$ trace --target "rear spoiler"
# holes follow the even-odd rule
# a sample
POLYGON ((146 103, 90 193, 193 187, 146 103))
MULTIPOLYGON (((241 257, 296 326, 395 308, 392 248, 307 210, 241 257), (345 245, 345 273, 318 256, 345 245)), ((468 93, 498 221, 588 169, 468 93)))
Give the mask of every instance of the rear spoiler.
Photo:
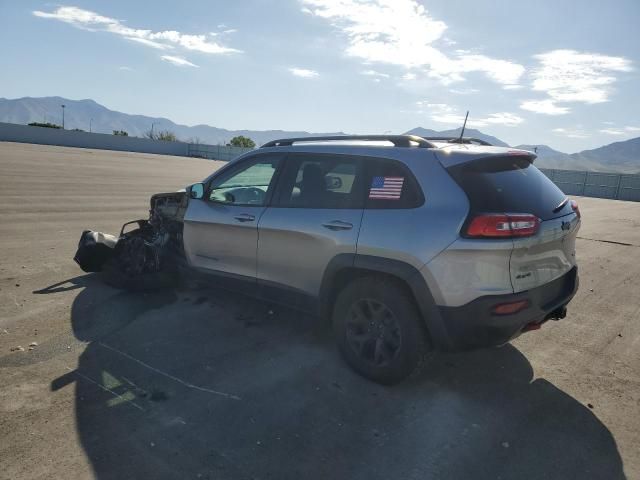
POLYGON ((493 158, 497 159, 502 158, 521 159, 525 159, 531 163, 537 158, 536 154, 526 150, 514 149, 502 147, 494 147, 471 145, 452 145, 453 148, 448 147, 434 151, 434 154, 441 164, 446 168, 480 160, 487 160, 493 158))

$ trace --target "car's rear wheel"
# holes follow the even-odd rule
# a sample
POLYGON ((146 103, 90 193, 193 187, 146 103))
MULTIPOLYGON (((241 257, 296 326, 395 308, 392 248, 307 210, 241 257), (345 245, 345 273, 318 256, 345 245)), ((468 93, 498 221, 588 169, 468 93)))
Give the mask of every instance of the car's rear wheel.
POLYGON ((382 384, 394 384, 414 373, 422 366, 430 350, 422 320, 412 298, 403 286, 391 278, 382 276, 359 278, 350 283, 338 296, 333 313, 333 325, 339 350, 346 361, 353 369, 365 377, 382 384))

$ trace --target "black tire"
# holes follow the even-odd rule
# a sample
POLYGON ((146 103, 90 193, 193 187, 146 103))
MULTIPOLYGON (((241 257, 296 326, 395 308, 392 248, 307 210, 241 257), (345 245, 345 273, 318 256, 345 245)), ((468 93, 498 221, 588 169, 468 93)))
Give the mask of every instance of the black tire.
POLYGON ((397 383, 420 370, 431 350, 426 334, 424 323, 409 292, 396 280, 382 276, 370 276, 359 278, 353 281, 338 295, 333 313, 333 327, 338 347, 344 359, 356 372, 377 383, 388 385, 397 383))

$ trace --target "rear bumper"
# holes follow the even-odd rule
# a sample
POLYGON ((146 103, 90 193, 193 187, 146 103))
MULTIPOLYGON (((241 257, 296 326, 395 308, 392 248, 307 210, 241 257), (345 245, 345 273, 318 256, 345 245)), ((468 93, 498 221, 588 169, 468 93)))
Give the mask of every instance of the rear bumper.
POLYGON ((561 277, 545 285, 523 292, 505 295, 485 296, 459 307, 439 307, 448 345, 442 345, 442 349, 454 351, 500 345, 516 337, 528 328, 534 327, 553 317, 561 317, 565 307, 573 297, 578 287, 577 267, 574 268, 561 277), (495 304, 514 302, 527 299, 530 303, 527 308, 515 314, 503 315, 495 315, 490 311, 495 304))

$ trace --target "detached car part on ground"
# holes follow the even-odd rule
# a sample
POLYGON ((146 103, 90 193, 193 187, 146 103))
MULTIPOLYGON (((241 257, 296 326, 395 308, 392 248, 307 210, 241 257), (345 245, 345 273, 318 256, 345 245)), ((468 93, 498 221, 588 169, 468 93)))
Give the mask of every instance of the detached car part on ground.
POLYGON ((239 290, 276 303, 282 303, 331 319, 340 352, 351 367, 367 378, 386 384, 396 383, 419 369, 430 352, 466 350, 503 344, 527 331, 538 329, 546 320, 563 318, 578 285, 574 246, 581 219, 578 207, 533 165, 534 153, 497 147, 470 139, 432 139, 409 136, 355 136, 277 140, 243 156, 183 192, 153 195, 149 219, 125 223, 118 237, 91 231, 83 232, 75 259, 84 271, 102 271, 108 284, 132 290, 146 290, 175 284, 182 269, 201 273, 224 288, 239 290))

